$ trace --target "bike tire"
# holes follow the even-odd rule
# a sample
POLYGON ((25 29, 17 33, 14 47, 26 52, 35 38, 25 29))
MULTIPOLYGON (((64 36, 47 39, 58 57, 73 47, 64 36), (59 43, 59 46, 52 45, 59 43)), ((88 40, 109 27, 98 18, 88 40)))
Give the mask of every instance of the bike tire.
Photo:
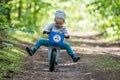
POLYGON ((49 70, 50 72, 54 71, 55 67, 56 54, 56 50, 54 49, 53 48, 51 55, 50 65, 49 70))

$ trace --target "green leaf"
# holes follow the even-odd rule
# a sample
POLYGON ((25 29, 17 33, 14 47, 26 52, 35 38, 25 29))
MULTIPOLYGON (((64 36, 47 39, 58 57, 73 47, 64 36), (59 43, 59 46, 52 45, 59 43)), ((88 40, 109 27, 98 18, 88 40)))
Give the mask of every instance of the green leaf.
POLYGON ((13 44, 11 43, 3 42, 2 44, 6 46, 13 46, 13 44))
POLYGON ((34 34, 34 31, 26 29, 23 29, 23 32, 30 34, 34 34))

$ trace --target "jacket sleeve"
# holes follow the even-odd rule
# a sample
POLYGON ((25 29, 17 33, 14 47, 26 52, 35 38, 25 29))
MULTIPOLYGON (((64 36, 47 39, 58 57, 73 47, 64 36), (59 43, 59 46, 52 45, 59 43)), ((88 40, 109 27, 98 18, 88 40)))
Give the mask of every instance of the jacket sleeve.
POLYGON ((70 37, 68 33, 68 31, 65 26, 63 31, 65 32, 63 32, 65 36, 63 36, 67 39, 71 38, 70 37))
POLYGON ((52 28, 53 24, 50 24, 50 25, 46 27, 43 31, 45 31, 50 32, 52 28))
POLYGON ((63 28, 63 33, 67 35, 70 35, 68 33, 68 29, 67 31, 66 27, 63 28))

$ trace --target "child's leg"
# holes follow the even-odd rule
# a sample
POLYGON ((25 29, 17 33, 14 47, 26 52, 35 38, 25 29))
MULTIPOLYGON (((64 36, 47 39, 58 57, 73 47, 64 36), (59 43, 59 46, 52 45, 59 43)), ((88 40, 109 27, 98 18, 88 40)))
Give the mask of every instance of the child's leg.
POLYGON ((73 55, 74 53, 72 49, 68 43, 64 42, 62 46, 61 44, 61 49, 66 49, 66 50, 69 55, 73 55))
POLYGON ((34 46, 34 48, 38 49, 41 45, 43 45, 47 47, 49 46, 49 41, 45 39, 41 39, 39 40, 38 40, 34 46))
POLYGON ((62 46, 61 44, 61 49, 66 49, 68 54, 70 55, 74 62, 76 62, 81 58, 79 56, 75 56, 75 55, 71 47, 68 43, 64 42, 62 46))
POLYGON ((41 45, 43 45, 47 47, 49 46, 49 41, 45 39, 39 39, 34 46, 34 48, 32 48, 26 47, 26 49, 30 56, 32 56, 41 45))

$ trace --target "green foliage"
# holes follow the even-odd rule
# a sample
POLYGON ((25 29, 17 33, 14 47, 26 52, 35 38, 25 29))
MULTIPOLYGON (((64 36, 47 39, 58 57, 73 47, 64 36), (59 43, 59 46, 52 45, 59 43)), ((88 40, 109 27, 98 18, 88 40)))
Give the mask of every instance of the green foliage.
POLYGON ((93 16, 95 14, 99 14, 102 16, 98 18, 97 19, 98 22, 96 22, 99 27, 98 28, 100 31, 101 32, 104 34, 110 36, 108 35, 113 35, 111 37, 117 36, 117 39, 120 39, 120 22, 119 24, 120 18, 120 13, 119 15, 120 9, 120 0, 106 0, 108 1, 100 0, 93 0, 95 1, 90 1, 92 2, 87 5, 89 10, 91 11, 89 12, 92 12, 93 16))
MULTIPOLYGON (((92 29, 96 29, 98 30, 105 35, 111 36, 112 37, 117 36, 118 40, 120 37, 120 22, 119 24, 120 18, 120 14, 119 16, 120 8, 120 1, 118 0, 110 0, 106 1, 102 0, 94 0, 86 1, 82 0, 78 1, 70 0, 57 0, 59 1, 53 0, 54 1, 48 0, 47 1, 41 0, 27 0, 29 1, 21 0, 11 0, 6 3, 5 4, 4 0, 0 2, 3 2, 1 6, 0 4, 0 20, 2 23, 0 22, 0 24, 4 24, 11 22, 9 26, 7 26, 7 30, 10 31, 14 30, 12 31, 18 30, 22 31, 26 33, 26 32, 34 34, 33 32, 40 32, 39 28, 42 29, 44 25, 45 26, 49 24, 54 20, 54 14, 56 10, 61 9, 65 11, 67 15, 66 21, 66 25, 70 28, 74 29, 75 30, 81 30, 92 29), (8 16, 9 14, 7 13, 10 13, 10 20, 9 22, 8 16), (4 22, 6 23, 3 23, 4 22)), ((4 28, 6 27, 1 27, 4 28)))
POLYGON ((12 49, 6 50, 10 47, 14 47, 14 45, 13 44, 17 41, 9 38, 11 38, 11 36, 16 37, 17 37, 17 39, 21 41, 25 41, 29 42, 33 41, 39 38, 39 37, 43 37, 42 32, 43 28, 47 25, 54 21, 54 14, 56 10, 61 9, 65 11, 66 15, 66 25, 69 29, 76 30, 93 30, 91 29, 99 30, 99 32, 106 36, 111 37, 116 39, 120 39, 120 13, 119 15, 120 9, 120 0, 75 0, 30 0, 0 0, 0 46, 0 59, 4 60, 3 61, 0 65, 2 65, 2 69, 0 66, 0 69, 4 70, 8 70, 8 68, 6 66, 10 65, 9 64, 13 67, 9 67, 13 70, 16 65, 14 63, 18 63, 17 65, 21 64, 19 62, 19 56, 16 55, 18 53, 11 50, 12 49), (36 38, 36 39, 33 39, 33 37, 36 38), (4 62, 8 62, 9 63, 4 63, 4 62), (15 54, 13 55, 10 54, 15 54), (13 56, 14 56, 14 60, 13 57, 13 56), (15 61, 17 61, 18 59, 18 62, 15 61))
POLYGON ((34 34, 34 31, 30 31, 26 29, 23 29, 23 32, 31 34, 34 34))
POLYGON ((13 46, 13 44, 5 42, 3 42, 3 45, 8 46, 13 46))
POLYGON ((11 71, 16 72, 20 70, 21 65, 20 64, 21 60, 21 56, 23 56, 22 52, 20 52, 20 50, 14 47, 8 47, 10 48, 6 48, 2 50, 0 50, 0 79, 2 79, 2 76, 8 76, 12 77, 6 73, 8 73, 8 71, 11 71))

